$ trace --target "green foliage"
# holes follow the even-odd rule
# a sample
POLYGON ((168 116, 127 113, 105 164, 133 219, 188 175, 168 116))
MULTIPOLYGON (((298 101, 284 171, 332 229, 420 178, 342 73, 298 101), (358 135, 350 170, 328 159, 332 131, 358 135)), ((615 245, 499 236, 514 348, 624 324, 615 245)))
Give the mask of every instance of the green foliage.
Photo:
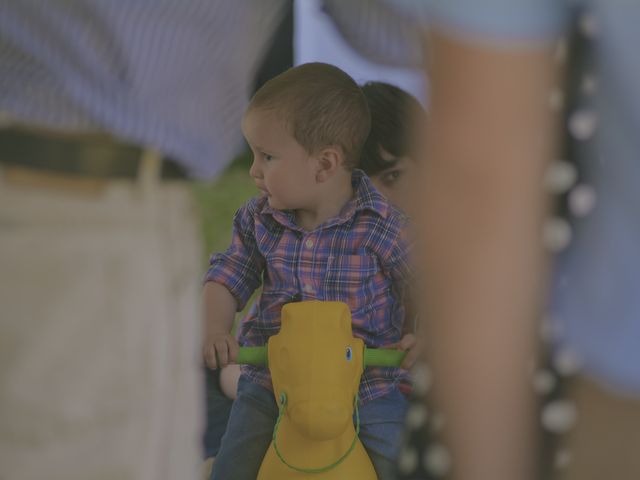
MULTIPOLYGON (((200 210, 204 241, 205 256, 202 270, 203 276, 208 264, 208 258, 211 253, 225 251, 230 243, 233 217, 238 208, 251 197, 259 193, 249 175, 249 170, 251 163, 251 154, 247 151, 235 159, 223 174, 216 180, 212 182, 196 182, 192 188, 196 204, 200 210)), ((243 311, 236 316, 236 324, 244 316, 256 297, 256 292, 243 311)))
POLYGON ((251 154, 247 152, 237 158, 218 179, 212 182, 199 182, 194 184, 193 189, 194 196, 201 213, 205 251, 207 258, 210 253, 224 251, 230 243, 233 216, 238 208, 246 201, 258 192, 248 172, 251 164, 251 154))

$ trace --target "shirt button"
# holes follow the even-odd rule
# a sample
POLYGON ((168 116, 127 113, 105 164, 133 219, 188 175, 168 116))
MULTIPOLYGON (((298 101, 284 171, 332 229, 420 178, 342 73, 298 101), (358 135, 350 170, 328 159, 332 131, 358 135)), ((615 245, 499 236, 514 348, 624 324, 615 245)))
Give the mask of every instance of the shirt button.
POLYGON ((304 290, 309 293, 312 293, 314 291, 313 286, 309 284, 305 284, 304 286, 304 290))
POLYGON ((314 244, 313 240, 309 239, 305 242, 306 247, 308 248, 312 248, 314 244))

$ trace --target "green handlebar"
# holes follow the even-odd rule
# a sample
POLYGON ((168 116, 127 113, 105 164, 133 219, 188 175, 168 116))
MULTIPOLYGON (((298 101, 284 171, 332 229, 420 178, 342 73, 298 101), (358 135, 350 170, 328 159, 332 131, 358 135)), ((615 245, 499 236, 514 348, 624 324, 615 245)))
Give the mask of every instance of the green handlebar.
POLYGON ((371 366, 392 367, 399 367, 406 356, 406 351, 402 351, 393 349, 375 348, 369 348, 365 347, 364 356, 364 366, 367 367, 371 366))
POLYGON ((268 366, 268 361, 267 346, 260 346, 258 347, 240 347, 239 352, 236 359, 236 364, 249 364, 257 366, 268 366))
MULTIPOLYGON (((364 366, 399 367, 404 359, 406 352, 393 349, 378 349, 365 347, 364 354, 364 366)), ((236 364, 249 364, 259 366, 268 366, 268 361, 267 346, 259 347, 240 347, 238 355, 236 359, 236 364)))

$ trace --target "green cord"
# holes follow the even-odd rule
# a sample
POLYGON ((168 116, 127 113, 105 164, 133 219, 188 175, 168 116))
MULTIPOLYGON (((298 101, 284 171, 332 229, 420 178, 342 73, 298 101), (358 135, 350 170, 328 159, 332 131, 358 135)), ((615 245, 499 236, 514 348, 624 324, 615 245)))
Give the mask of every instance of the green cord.
POLYGON ((356 432, 354 438, 350 447, 338 460, 331 464, 324 467, 316 468, 304 468, 293 466, 285 460, 277 445, 277 433, 280 422, 285 412, 287 401, 286 393, 282 392, 280 398, 279 414, 275 425, 272 439, 273 441, 274 448, 279 459, 288 467, 300 473, 311 473, 309 474, 322 473, 332 469, 344 461, 347 457, 354 449, 358 438, 360 424, 358 408, 358 397, 356 393, 354 399, 354 407, 356 418, 356 432))

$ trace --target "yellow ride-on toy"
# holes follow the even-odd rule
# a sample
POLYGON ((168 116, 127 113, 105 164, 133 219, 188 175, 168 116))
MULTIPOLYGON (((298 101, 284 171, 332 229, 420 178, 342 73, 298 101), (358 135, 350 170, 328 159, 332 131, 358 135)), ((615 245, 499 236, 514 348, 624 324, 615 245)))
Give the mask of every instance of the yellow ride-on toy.
POLYGON ((366 366, 399 366, 404 358, 404 351, 366 348, 362 340, 352 336, 351 316, 348 306, 341 302, 306 301, 284 305, 282 311, 280 332, 269 339, 266 347, 241 347, 236 363, 267 365, 271 372, 275 398, 279 407, 279 415, 274 429, 272 442, 263 460, 258 476, 259 480, 316 479, 353 479, 364 480, 377 478, 372 464, 358 436, 359 424, 357 394, 361 376, 366 366), (354 410, 356 421, 355 428, 353 422, 354 410))

